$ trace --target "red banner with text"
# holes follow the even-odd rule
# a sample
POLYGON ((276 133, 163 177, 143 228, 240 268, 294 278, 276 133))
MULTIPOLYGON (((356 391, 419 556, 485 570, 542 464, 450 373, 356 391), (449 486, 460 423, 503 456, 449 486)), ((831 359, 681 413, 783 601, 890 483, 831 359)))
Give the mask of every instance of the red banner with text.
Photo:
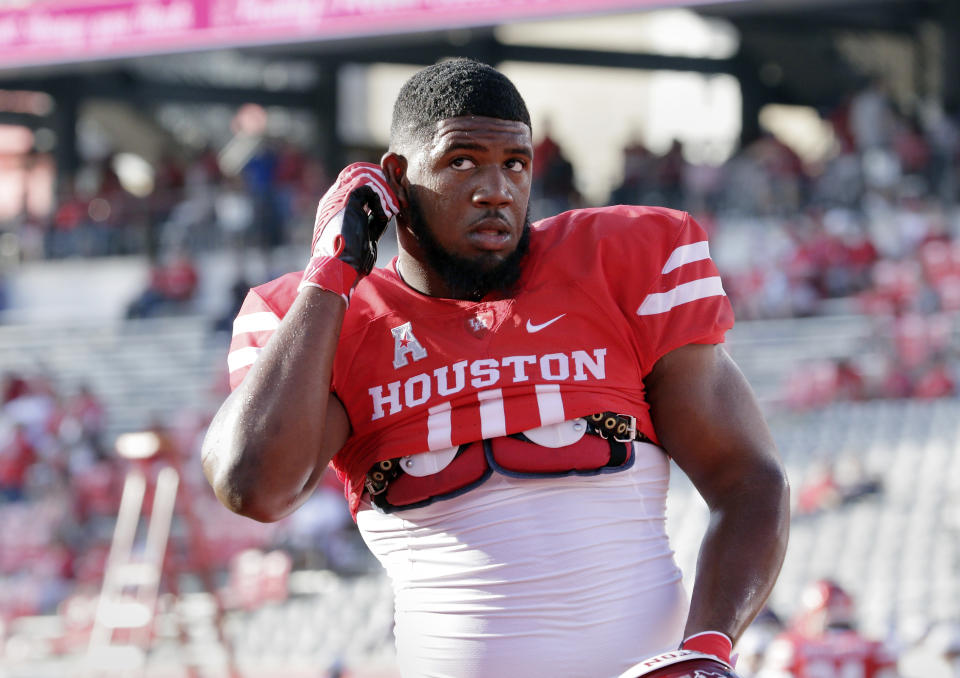
POLYGON ((265 44, 294 43, 483 25, 494 25, 527 19, 647 9, 672 5, 690 5, 697 1, 657 0, 135 0, 75 1, 42 0, 23 6, 0 10, 0 69, 22 66, 265 44))

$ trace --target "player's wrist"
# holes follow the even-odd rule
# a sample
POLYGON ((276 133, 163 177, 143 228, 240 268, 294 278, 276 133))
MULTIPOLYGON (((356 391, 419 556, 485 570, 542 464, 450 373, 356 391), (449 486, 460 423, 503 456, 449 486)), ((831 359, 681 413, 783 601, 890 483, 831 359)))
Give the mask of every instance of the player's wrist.
POLYGON ((694 651, 715 656, 727 664, 731 664, 731 655, 733 647, 733 640, 726 634, 720 631, 708 630, 693 634, 684 639, 680 645, 680 649, 694 651))
POLYGON ((335 257, 321 255, 312 257, 308 263, 297 289, 298 293, 307 288, 317 288, 338 294, 348 306, 352 292, 362 275, 350 265, 335 257))

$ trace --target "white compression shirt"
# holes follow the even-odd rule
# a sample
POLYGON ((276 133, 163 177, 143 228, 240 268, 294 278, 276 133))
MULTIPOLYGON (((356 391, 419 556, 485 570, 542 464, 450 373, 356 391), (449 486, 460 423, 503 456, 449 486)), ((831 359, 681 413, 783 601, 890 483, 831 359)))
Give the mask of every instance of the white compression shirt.
POLYGON ((621 472, 582 477, 515 479, 495 473, 482 484, 460 496, 388 515, 363 504, 357 522, 366 543, 386 569, 394 588, 398 661, 402 678, 614 678, 635 662, 679 646, 689 603, 665 531, 665 507, 670 465, 662 449, 650 444, 635 443, 636 460, 632 467, 621 472))

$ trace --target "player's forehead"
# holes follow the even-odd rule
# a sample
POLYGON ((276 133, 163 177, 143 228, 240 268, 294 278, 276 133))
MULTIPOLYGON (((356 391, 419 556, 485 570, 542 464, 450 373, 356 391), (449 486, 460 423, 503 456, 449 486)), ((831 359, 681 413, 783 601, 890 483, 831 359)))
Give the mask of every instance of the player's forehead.
POLYGON ((442 154, 458 148, 480 147, 491 150, 508 150, 512 152, 521 152, 532 155, 532 140, 529 126, 522 122, 482 116, 462 116, 438 120, 435 124, 430 145, 430 154, 442 154))

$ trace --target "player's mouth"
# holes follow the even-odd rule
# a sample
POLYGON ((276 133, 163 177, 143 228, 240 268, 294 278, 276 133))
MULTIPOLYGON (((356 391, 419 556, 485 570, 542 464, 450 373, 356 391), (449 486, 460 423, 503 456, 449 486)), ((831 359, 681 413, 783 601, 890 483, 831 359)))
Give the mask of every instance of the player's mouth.
POLYGON ((466 236, 471 245, 478 249, 488 251, 498 251, 506 248, 512 243, 513 231, 507 221, 499 217, 486 217, 471 224, 466 236))

